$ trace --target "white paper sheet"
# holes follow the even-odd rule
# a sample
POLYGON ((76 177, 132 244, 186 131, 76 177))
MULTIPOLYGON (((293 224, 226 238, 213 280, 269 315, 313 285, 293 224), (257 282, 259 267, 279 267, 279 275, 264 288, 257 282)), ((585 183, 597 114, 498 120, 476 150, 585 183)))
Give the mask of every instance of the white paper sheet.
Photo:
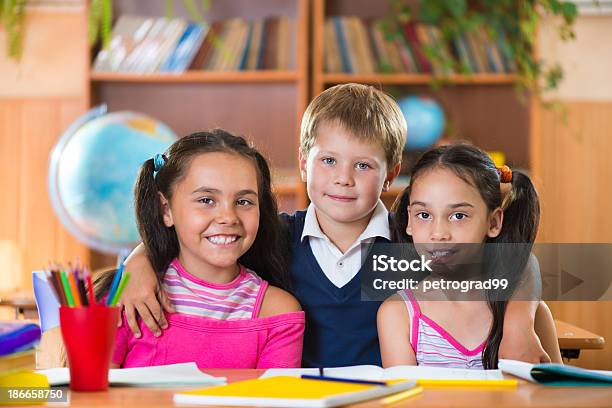
MULTIPOLYGON (((109 383, 114 386, 160 387, 171 386, 208 385, 217 385, 226 383, 226 377, 214 377, 204 373, 199 370, 194 362, 187 363, 159 366, 119 369, 113 369, 109 370, 109 383)), ((51 368, 53 369, 41 370, 36 372, 47 375, 50 385, 52 386, 69 384, 70 376, 68 368, 51 368)))
POLYGON ((537 383, 531 374, 531 370, 534 365, 529 363, 520 361, 513 360, 499 359, 498 366, 503 372, 508 373, 531 382, 537 383))
MULTIPOLYGON (((371 365, 362 365, 356 366, 329 368, 324 368, 324 374, 331 377, 372 380, 411 379, 432 379, 451 380, 455 379, 468 380, 504 380, 501 370, 479 370, 417 366, 397 366, 384 369, 380 367, 371 365)), ((269 369, 262 376, 262 378, 285 375, 292 376, 299 376, 303 374, 318 375, 318 369, 269 369)))

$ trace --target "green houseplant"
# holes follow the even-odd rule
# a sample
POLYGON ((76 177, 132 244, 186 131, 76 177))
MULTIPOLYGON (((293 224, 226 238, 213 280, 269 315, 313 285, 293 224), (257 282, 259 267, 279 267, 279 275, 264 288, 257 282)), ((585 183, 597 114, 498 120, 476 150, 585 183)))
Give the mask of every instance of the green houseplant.
POLYGON ((20 59, 22 48, 22 43, 25 14, 25 9, 27 0, 0 0, 0 26, 2 26, 6 32, 7 40, 7 52, 9 57, 16 59, 20 59))
MULTIPOLYGON (((405 0, 389 0, 391 13, 385 20, 386 32, 391 36, 399 34, 399 25, 413 19, 439 27, 442 33, 442 39, 446 44, 435 44, 424 49, 429 59, 454 72, 465 72, 462 66, 445 51, 452 40, 459 35, 482 28, 492 40, 500 44, 501 51, 516 62, 517 86, 522 90, 528 90, 537 96, 557 88, 563 77, 563 71, 559 64, 545 65, 537 56, 535 50, 537 38, 537 29, 543 18, 554 17, 558 24, 558 33, 562 40, 569 40, 574 38, 573 24, 578 14, 576 5, 570 1, 556 0, 419 0, 409 2, 405 0)), ((443 76, 437 79, 436 83, 445 81, 443 76)))

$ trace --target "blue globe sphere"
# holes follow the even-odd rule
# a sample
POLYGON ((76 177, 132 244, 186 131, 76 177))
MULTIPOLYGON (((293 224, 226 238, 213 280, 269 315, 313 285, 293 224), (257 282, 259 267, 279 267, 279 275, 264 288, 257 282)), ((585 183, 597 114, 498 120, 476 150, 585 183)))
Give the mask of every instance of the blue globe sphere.
POLYGON ((442 136, 445 126, 445 119, 443 110, 436 101, 430 98, 415 96, 409 96, 399 100, 398 103, 407 123, 407 139, 405 147, 406 150, 420 150, 428 148, 432 145, 442 136))
POLYGON ((106 106, 101 106, 93 109, 74 122, 63 135, 52 151, 49 170, 49 189, 52 206, 63 225, 78 239, 93 248, 104 252, 121 253, 136 245, 139 240, 133 204, 133 189, 139 168, 145 160, 164 150, 178 138, 165 124, 143 114, 132 112, 117 112, 106 114, 106 106))

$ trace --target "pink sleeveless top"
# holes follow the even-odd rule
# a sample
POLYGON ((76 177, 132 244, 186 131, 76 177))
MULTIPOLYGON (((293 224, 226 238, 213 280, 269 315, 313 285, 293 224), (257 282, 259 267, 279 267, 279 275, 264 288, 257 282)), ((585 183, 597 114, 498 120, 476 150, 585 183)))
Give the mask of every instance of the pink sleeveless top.
POLYGON ((481 345, 472 350, 467 349, 462 345, 445 330, 435 322, 421 312, 418 302, 410 290, 405 290, 398 292, 404 301, 407 308, 410 320, 410 340, 411 346, 415 354, 418 365, 432 366, 452 368, 484 369, 482 361, 482 352, 486 343, 486 339, 481 345))
POLYGON ((134 367, 194 362, 201 368, 251 368, 300 367, 305 318, 303 311, 265 317, 258 317, 263 298, 268 284, 253 272, 241 266, 239 274, 232 282, 225 284, 215 284, 204 281, 188 273, 178 261, 173 260, 164 278, 163 286, 178 313, 166 314, 168 325, 160 337, 155 337, 143 322, 139 321, 142 338, 134 337, 123 315, 123 325, 118 330, 112 361, 122 367, 134 367))

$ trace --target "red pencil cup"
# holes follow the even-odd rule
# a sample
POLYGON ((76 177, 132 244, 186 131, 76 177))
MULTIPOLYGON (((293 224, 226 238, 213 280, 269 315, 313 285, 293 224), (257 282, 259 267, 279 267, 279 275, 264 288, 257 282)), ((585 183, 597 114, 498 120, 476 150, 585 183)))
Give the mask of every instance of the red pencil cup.
POLYGON ((116 337, 119 308, 97 305, 86 307, 74 307, 60 306, 60 325, 67 353, 70 372, 70 389, 77 391, 100 391, 108 389, 108 374, 116 337))

